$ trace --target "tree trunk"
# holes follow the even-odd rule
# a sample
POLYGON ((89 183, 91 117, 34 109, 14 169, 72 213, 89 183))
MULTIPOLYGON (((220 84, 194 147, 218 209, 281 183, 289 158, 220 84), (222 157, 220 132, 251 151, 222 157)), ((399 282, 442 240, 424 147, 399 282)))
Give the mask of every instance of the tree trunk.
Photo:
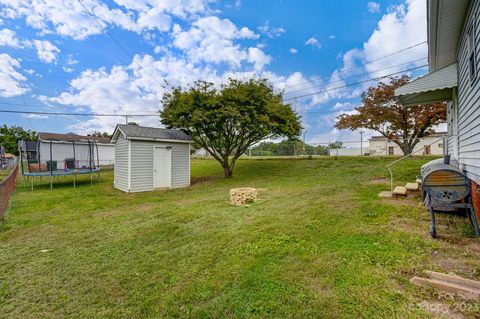
POLYGON ((231 167, 226 166, 222 167, 224 168, 224 177, 227 178, 231 178, 232 176, 233 171, 232 171, 231 167))

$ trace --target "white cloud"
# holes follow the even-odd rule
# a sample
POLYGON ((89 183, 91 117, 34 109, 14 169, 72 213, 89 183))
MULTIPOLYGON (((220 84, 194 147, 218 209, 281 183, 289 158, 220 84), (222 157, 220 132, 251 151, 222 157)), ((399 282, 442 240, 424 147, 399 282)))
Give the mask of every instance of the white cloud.
POLYGON ((14 58, 7 54, 3 53, 4 54, 0 54, 0 97, 13 97, 21 95, 29 91, 29 90, 24 84, 27 78, 16 70, 21 67, 20 60, 14 58))
POLYGON ((0 46, 6 46, 14 48, 21 48, 22 46, 21 42, 16 38, 16 35, 14 31, 4 28, 6 29, 0 30, 0 46))
MULTIPOLYGON (((402 5, 391 8, 390 12, 384 15, 378 23, 377 27, 368 40, 363 46, 363 61, 371 61, 383 56, 396 52, 410 46, 426 41, 427 37, 426 30, 426 8, 423 0, 407 0, 406 6, 402 5), (391 39, 402 39, 402 41, 391 41, 391 39)), ((371 72, 422 58, 427 57, 427 44, 425 43, 411 49, 374 62, 366 65, 366 70, 371 72)), ((376 76, 401 71, 411 67, 419 66, 426 63, 426 58, 425 60, 413 62, 407 65, 391 68, 385 71, 373 73, 376 76)))
MULTIPOLYGON (((256 76, 270 79, 277 90, 289 85, 307 81, 299 71, 287 76, 280 76, 274 73, 266 71, 258 71, 259 67, 247 72, 239 72, 227 71, 219 75, 216 70, 206 65, 199 65, 191 63, 182 58, 177 58, 167 54, 158 59, 148 55, 135 56, 129 66, 114 66, 109 70, 102 68, 95 70, 86 70, 70 82, 70 87, 56 96, 40 96, 39 100, 45 103, 56 103, 83 111, 95 113, 106 113, 129 114, 142 113, 154 114, 162 107, 160 103, 162 97, 166 90, 173 86, 179 86, 186 87, 195 81, 200 79, 209 81, 216 84, 225 83, 229 78, 248 79, 256 76), (165 80, 165 85, 159 84, 156 79, 165 80)), ((70 128, 87 132, 92 130, 111 131, 118 122, 122 122, 125 119, 98 117, 94 117, 88 120, 75 122, 70 128)), ((159 126, 159 117, 144 117, 131 119, 143 125, 159 126)), ((250 51, 252 57, 259 53, 252 47, 250 51)), ((260 57, 255 57, 255 61, 261 61, 260 57)))
POLYGON ((298 54, 298 50, 295 48, 290 48, 289 50, 289 54, 290 53, 294 55, 298 54))
POLYGON ((332 34, 331 36, 330 34, 328 38, 331 40, 337 39, 336 38, 336 36, 332 34))
POLYGON ((315 37, 312 37, 308 39, 305 43, 305 45, 307 45, 318 48, 321 48, 321 44, 320 43, 315 37))
POLYGON ((371 1, 367 3, 367 7, 369 12, 372 13, 379 13, 380 11, 380 4, 376 2, 372 1, 371 1))
POLYGON ((258 39, 259 35, 245 27, 240 29, 228 19, 220 19, 215 16, 209 16, 201 18, 194 22, 189 30, 183 31, 179 25, 174 25, 173 30, 174 41, 173 42, 174 46, 185 51, 190 61, 195 63, 204 62, 217 64, 223 62, 227 63, 232 67, 239 67, 244 60, 259 65, 263 65, 269 62, 270 59, 259 48, 249 48, 248 50, 235 43, 234 40, 247 39, 258 39))
MULTIPOLYGON (((169 56, 156 60, 148 55, 143 56, 135 56, 131 64, 127 66, 114 66, 109 70, 102 68, 95 70, 87 70, 83 72, 76 78, 70 82, 70 89, 54 97, 39 96, 39 99, 44 102, 57 103, 90 111, 94 113, 116 113, 125 114, 140 113, 154 114, 161 108, 160 101, 167 86, 186 86, 195 80, 202 79, 218 82, 218 78, 213 70, 207 67, 199 67, 180 59, 169 56), (154 79, 164 79, 169 85, 161 85, 154 79)), ((72 128, 87 131, 94 129, 105 131, 111 131, 116 123, 124 119, 95 117, 89 120, 76 122, 72 128)), ((146 118, 130 119, 145 125, 159 126, 158 117, 146 118)))
POLYGON ((263 51, 257 48, 253 47, 252 47, 248 49, 248 60, 249 62, 254 64, 254 69, 257 71, 262 71, 265 65, 269 64, 271 60, 271 57, 263 52, 263 51))
POLYGON ((55 33, 61 36, 70 37, 78 40, 82 40, 90 36, 102 33, 109 26, 114 26, 138 33, 148 30, 156 29, 163 32, 170 29, 172 16, 187 18, 198 13, 210 12, 207 6, 212 0, 170 0, 166 1, 148 0, 137 1, 133 0, 114 0, 121 8, 112 8, 100 0, 91 0, 81 2, 77 0, 44 0, 22 1, 0 0, 0 5, 4 5, 0 10, 0 16, 7 19, 18 19, 23 18, 30 27, 40 30, 42 34, 48 34, 55 33), (98 18, 99 24, 90 14, 94 14, 98 18), (85 4, 86 10, 81 4, 85 4))
POLYGON ((57 59, 57 54, 60 53, 60 49, 59 49, 54 45, 50 42, 46 40, 33 40, 32 42, 34 47, 35 47, 37 52, 38 58, 42 61, 46 63, 56 63, 57 59))
POLYGON ((275 28, 270 26, 269 20, 268 22, 267 20, 264 24, 259 27, 258 28, 259 31, 270 38, 278 37, 285 33, 286 31, 285 29, 281 27, 277 27, 275 28))

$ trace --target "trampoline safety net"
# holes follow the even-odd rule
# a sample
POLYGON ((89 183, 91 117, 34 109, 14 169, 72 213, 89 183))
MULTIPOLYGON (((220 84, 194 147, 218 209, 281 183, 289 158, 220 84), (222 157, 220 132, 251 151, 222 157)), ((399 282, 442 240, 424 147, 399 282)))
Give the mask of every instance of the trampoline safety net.
POLYGON ((96 172, 100 170, 98 146, 96 142, 90 140, 79 142, 70 141, 42 140, 37 141, 23 141, 19 142, 20 162, 21 173, 25 176, 39 176, 80 174, 96 172))

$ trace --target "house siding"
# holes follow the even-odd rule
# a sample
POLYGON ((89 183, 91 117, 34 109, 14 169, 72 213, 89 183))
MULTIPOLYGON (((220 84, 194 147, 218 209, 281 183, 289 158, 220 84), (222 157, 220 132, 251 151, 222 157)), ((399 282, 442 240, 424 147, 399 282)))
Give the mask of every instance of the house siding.
POLYGON ((480 0, 473 1, 468 12, 458 51, 458 157, 460 168, 466 172, 467 176, 477 183, 480 183, 480 76, 479 72, 480 66, 480 18, 480 0), (475 62, 477 73, 473 81, 470 77, 468 55, 467 29, 474 23, 475 62), (477 18, 475 19, 475 13, 477 18))
MULTIPOLYGON (((413 151, 413 155, 424 155, 424 147, 430 145, 430 155, 443 155, 444 149, 444 139, 446 135, 432 135, 420 139, 419 143, 415 146, 413 151)), ((393 147, 394 155, 404 155, 402 150, 397 144, 392 141, 385 138, 377 138, 369 140, 369 154, 372 156, 384 156, 389 155, 388 151, 390 147, 393 147)))
POLYGON ((171 187, 174 188, 189 186, 190 184, 190 174, 189 143, 172 143, 143 141, 131 140, 131 169, 130 192, 136 192, 149 191, 154 189, 154 169, 153 165, 154 157, 154 146, 165 147, 171 147, 171 187))
MULTIPOLYGON (((72 142, 58 141, 52 141, 52 160, 57 162, 57 169, 63 169, 65 159, 74 157, 73 144, 72 142)), ((101 165, 110 165, 114 164, 115 157, 114 156, 114 144, 96 144, 97 146, 93 148, 94 152, 95 166, 98 162, 101 165), (97 158, 97 147, 98 149, 98 160, 97 158)), ((75 142, 75 156, 77 163, 76 162, 77 167, 89 166, 89 147, 88 143, 82 142, 75 142)), ((50 160, 50 141, 42 141, 40 143, 40 160, 43 162, 50 160)))
POLYGON ((128 140, 127 140, 120 136, 116 142, 115 147, 115 158, 116 160, 114 168, 114 187, 126 192, 129 192, 128 185, 128 140))

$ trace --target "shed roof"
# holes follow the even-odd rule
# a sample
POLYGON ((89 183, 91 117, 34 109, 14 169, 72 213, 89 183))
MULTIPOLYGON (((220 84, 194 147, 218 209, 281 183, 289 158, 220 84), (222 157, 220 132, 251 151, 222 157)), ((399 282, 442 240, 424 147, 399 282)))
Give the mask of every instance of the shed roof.
POLYGON ((93 136, 86 136, 78 135, 74 133, 70 133, 64 134, 57 133, 39 132, 38 135, 39 140, 50 140, 59 141, 76 142, 89 141, 87 140, 94 141, 95 141, 99 143, 110 143, 110 139, 109 138, 93 136))
POLYGON ((400 87, 395 90, 395 95, 399 96, 401 101, 406 105, 424 104, 434 102, 450 100, 452 97, 452 91, 451 89, 457 86, 457 63, 453 63, 443 68, 428 74, 400 87))
POLYGON ((140 140, 169 141, 187 142, 188 143, 192 142, 192 138, 181 130, 147 127, 135 125, 130 125, 118 124, 116 128, 112 137, 112 140, 117 140, 120 131, 127 139, 140 140))

